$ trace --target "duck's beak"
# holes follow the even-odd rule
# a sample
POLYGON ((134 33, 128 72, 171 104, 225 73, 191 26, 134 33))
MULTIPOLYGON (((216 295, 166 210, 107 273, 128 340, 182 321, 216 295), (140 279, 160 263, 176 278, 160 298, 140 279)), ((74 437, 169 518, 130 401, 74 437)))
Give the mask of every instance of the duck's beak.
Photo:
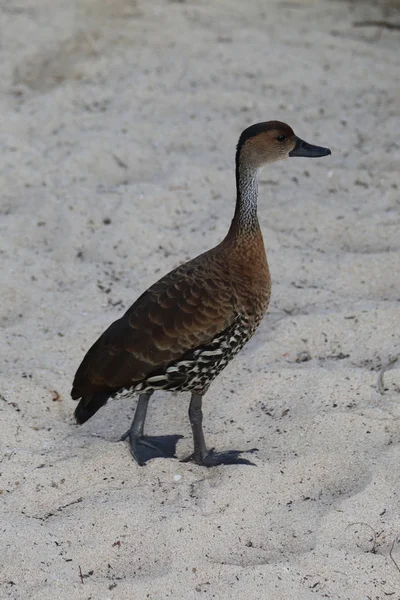
POLYGON ((288 153, 290 157, 321 157, 326 156, 332 154, 330 149, 310 144, 301 139, 296 136, 294 136, 296 144, 292 151, 288 153))

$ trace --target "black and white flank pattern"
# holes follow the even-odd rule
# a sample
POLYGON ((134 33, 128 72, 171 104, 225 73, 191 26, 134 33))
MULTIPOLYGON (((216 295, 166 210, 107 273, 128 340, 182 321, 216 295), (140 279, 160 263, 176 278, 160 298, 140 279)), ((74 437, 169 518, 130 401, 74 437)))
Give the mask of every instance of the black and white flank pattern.
POLYGON ((242 348, 255 332, 260 322, 251 322, 243 315, 237 315, 234 323, 213 339, 209 344, 201 346, 187 353, 179 360, 166 366, 162 371, 153 374, 145 380, 127 390, 121 391, 122 394, 142 393, 156 390, 187 391, 204 394, 212 382, 242 348))

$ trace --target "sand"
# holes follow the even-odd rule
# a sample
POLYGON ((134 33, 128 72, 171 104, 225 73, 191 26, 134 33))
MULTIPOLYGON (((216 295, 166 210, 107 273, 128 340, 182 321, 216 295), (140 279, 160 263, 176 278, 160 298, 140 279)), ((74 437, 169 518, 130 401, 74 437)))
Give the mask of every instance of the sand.
MULTIPOLYGON (((5 0, 0 8, 2 60, 0 64, 1 291, 0 472, 1 478, 0 597, 18 600, 99 600, 282 599, 398 600, 400 596, 400 359, 385 372, 381 392, 376 388, 380 369, 400 355, 399 31, 351 26, 355 20, 400 20, 392 5, 303 0, 282 1, 200 0, 195 1, 5 0), (205 399, 205 431, 209 445, 221 449, 258 447, 253 466, 222 466, 210 469, 159 458, 141 469, 132 461, 127 444, 115 443, 131 422, 136 399, 113 401, 81 428, 71 418, 76 404, 68 397, 74 372, 92 341, 159 276, 223 239, 234 207, 234 148, 241 130, 253 122, 272 119, 286 120, 303 139, 332 148, 332 156, 319 160, 293 159, 265 168, 260 187, 259 214, 273 278, 272 306, 255 337, 214 383, 205 399)), ((184 435, 178 446, 179 458, 192 450, 187 395, 160 393, 152 399, 148 425, 149 433, 184 435)))

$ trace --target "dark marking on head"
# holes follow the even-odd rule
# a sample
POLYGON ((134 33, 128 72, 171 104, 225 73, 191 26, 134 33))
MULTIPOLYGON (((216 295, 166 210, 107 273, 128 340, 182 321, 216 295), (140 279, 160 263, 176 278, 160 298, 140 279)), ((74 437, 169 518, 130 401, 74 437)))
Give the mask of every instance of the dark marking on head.
POLYGON ((246 142, 251 139, 263 133, 266 133, 270 131, 277 131, 277 135, 282 134, 286 136, 286 137, 290 137, 294 135, 294 133, 290 126, 282 122, 276 121, 270 121, 266 122, 263 122, 252 125, 243 131, 239 139, 237 146, 238 152, 246 142))

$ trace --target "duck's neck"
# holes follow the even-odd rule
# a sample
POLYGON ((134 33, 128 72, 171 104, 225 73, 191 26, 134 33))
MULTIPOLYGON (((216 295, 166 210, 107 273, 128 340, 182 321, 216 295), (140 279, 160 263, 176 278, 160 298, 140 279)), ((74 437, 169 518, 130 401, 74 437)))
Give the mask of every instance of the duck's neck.
POLYGON ((258 173, 259 169, 243 164, 238 153, 236 160, 236 181, 237 195, 235 212, 228 235, 238 237, 246 237, 260 233, 260 229, 257 214, 258 184, 258 173))

